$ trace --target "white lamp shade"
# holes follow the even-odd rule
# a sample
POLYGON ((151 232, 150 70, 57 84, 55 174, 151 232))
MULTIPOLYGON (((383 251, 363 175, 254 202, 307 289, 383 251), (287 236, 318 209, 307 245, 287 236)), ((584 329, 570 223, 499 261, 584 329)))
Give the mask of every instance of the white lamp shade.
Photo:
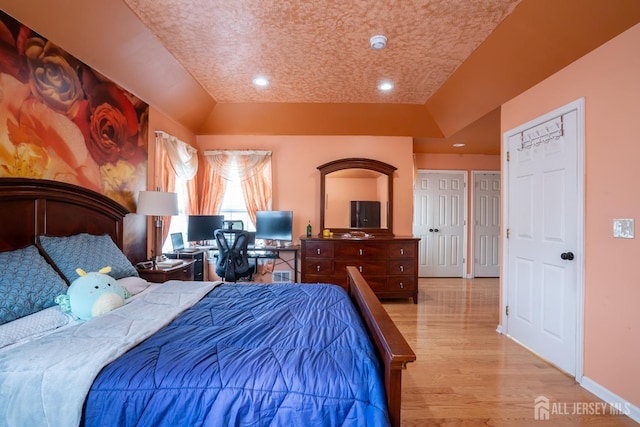
POLYGON ((177 193, 170 192, 150 191, 140 191, 138 200, 137 213, 139 214, 151 216, 170 216, 179 215, 178 206, 177 193))

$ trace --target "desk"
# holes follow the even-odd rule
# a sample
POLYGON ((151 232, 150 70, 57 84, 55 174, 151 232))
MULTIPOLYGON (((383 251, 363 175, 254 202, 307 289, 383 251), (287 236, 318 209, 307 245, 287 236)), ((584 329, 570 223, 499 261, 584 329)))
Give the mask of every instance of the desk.
MULTIPOLYGON (((300 249, 300 245, 293 245, 289 246, 275 247, 270 246, 264 247, 249 247, 248 252, 248 258, 256 261, 260 259, 277 259, 282 260, 287 266, 290 260, 282 258, 281 253, 293 253, 293 282, 298 282, 298 254, 300 249)), ((207 249, 209 252, 208 258, 210 259, 217 258, 218 249, 215 247, 208 247, 207 249)))

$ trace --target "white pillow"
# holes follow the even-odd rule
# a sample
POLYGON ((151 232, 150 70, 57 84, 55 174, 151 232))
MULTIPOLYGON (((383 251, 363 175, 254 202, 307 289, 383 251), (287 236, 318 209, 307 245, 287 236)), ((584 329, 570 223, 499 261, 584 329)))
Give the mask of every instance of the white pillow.
POLYGON ((129 276, 131 277, 125 277, 117 280, 118 284, 119 284, 128 290, 131 296, 133 296, 143 291, 149 287, 150 283, 140 277, 129 276))
POLYGON ((20 318, 4 324, 0 325, 0 348, 23 341, 29 340, 37 337, 66 325, 77 322, 71 316, 62 312, 59 306, 54 306, 20 318))

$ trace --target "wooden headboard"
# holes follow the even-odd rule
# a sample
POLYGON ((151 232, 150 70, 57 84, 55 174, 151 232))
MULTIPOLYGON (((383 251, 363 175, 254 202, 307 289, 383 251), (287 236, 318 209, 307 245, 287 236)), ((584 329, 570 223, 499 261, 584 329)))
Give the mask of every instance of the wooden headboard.
POLYGON ((31 244, 35 244, 37 236, 43 234, 54 236, 67 236, 84 232, 96 235, 109 234, 122 251, 124 244, 124 217, 129 213, 128 209, 106 196, 79 186, 55 181, 23 178, 0 178, 0 251, 4 251, 21 248, 31 244))

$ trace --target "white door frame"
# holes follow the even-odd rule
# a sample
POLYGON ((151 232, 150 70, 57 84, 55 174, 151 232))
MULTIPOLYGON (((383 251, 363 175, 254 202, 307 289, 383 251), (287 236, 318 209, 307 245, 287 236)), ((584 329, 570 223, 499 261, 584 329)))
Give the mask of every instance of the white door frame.
MULTIPOLYGON (((576 166, 578 192, 577 197, 577 215, 576 222, 578 231, 576 252, 581 255, 574 260, 578 264, 576 268, 577 291, 576 312, 576 373, 575 378, 578 383, 582 383, 584 363, 584 262, 585 255, 584 242, 584 217, 585 213, 584 200, 585 182, 584 155, 585 130, 584 107, 584 97, 534 119, 537 123, 550 120, 569 111, 577 110, 577 168, 576 166)), ((509 227, 508 194, 509 185, 508 172, 509 164, 507 160, 508 156, 509 138, 514 135, 528 129, 531 125, 530 121, 506 132, 503 135, 501 151, 502 155, 503 187, 502 185, 503 208, 501 229, 502 239, 502 272, 501 276, 502 298, 502 324, 498 326, 498 332, 509 336, 508 318, 505 314, 508 298, 509 269, 508 271, 509 243, 506 231, 509 227)))
MULTIPOLYGON (((469 212, 471 212, 471 229, 470 231, 471 239, 469 255, 470 263, 470 272, 467 277, 471 278, 475 277, 475 273, 474 269, 475 265, 475 253, 474 253, 476 244, 475 240, 475 222, 476 224, 475 215, 475 196, 476 190, 475 185, 476 175, 483 174, 499 174, 502 182, 502 172, 499 170, 471 170, 472 177, 471 180, 472 185, 471 190, 471 199, 469 212)), ((502 197, 502 184, 500 185, 501 192, 500 196, 502 197)), ((502 218, 499 219, 502 225, 502 218)), ((500 212, 501 216, 502 212, 500 212)))
MULTIPOLYGON (((421 173, 455 174, 462 174, 464 182, 463 211, 463 219, 464 223, 462 240, 463 254, 462 278, 468 278, 467 268, 468 264, 468 242, 467 233, 468 225, 467 227, 468 219, 468 170, 449 170, 427 169, 416 169, 416 176, 421 173)), ((412 228, 415 226, 415 217, 414 220, 414 224, 412 228)), ((415 183, 414 185, 414 195, 415 193, 415 183)))

